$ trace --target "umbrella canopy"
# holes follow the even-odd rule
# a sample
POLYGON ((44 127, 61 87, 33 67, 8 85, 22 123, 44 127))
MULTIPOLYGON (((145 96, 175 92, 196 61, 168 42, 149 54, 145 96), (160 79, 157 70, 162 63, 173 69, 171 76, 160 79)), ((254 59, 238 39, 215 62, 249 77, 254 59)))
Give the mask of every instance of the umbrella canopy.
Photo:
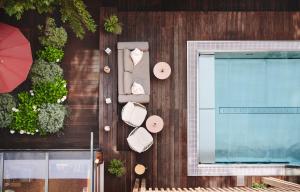
POLYGON ((31 49, 29 41, 25 38, 19 29, 6 24, 0 22, 0 93, 7 93, 12 91, 26 79, 30 69, 32 62, 32 56, 31 49))

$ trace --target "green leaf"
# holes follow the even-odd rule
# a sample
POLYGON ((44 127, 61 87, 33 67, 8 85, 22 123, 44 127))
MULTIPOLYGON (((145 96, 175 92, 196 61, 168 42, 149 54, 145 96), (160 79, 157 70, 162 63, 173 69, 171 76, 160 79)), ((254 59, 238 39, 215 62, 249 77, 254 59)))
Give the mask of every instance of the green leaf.
POLYGON ((50 62, 55 62, 57 63, 61 61, 64 55, 64 54, 63 50, 53 47, 48 46, 43 49, 38 51, 37 53, 37 57, 42 60, 44 60, 50 62))

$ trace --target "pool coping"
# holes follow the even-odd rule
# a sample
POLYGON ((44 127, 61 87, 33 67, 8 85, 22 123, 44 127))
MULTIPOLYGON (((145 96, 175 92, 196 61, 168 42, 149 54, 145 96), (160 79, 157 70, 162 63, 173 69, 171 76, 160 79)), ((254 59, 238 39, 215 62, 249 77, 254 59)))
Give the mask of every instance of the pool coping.
POLYGON ((225 176, 248 175, 268 176, 275 175, 294 175, 299 174, 298 171, 290 171, 291 168, 287 168, 285 164, 212 164, 199 164, 197 148, 197 113, 197 62, 198 54, 203 52, 207 53, 222 52, 242 52, 253 51, 257 52, 268 51, 300 51, 300 41, 259 41, 254 40, 250 41, 187 41, 187 114, 187 160, 187 176, 225 176))

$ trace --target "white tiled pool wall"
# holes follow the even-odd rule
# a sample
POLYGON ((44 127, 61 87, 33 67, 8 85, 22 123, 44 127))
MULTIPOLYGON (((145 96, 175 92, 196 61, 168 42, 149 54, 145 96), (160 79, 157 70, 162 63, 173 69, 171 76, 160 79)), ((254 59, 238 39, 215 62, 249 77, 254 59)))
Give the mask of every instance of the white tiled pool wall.
POLYGON ((197 116, 197 66, 198 54, 201 52, 207 53, 222 52, 234 52, 247 51, 251 52, 268 51, 300 51, 300 41, 187 41, 187 105, 188 109, 187 120, 188 136, 187 140, 188 164, 188 176, 230 176, 245 175, 243 176, 252 175, 295 175, 300 173, 300 171, 293 169, 287 168, 282 164, 199 164, 197 141, 197 123, 198 125, 197 116))

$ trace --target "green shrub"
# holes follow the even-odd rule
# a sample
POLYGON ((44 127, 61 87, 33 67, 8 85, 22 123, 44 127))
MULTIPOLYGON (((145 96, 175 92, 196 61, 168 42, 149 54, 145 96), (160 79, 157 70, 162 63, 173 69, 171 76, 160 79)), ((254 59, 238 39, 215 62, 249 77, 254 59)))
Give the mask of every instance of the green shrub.
POLYGON ((105 19, 104 27, 105 31, 110 32, 108 33, 113 33, 118 35, 122 33, 122 25, 119 21, 118 17, 116 15, 113 15, 109 16, 109 17, 105 19))
MULTIPOLYGON (((46 134, 51 132, 49 131, 45 131, 45 124, 41 124, 39 117, 39 114, 43 105, 53 103, 62 103, 66 98, 67 92, 66 85, 66 81, 62 79, 57 79, 53 82, 44 82, 34 85, 33 89, 28 92, 22 92, 18 94, 19 104, 16 110, 14 110, 12 119, 11 128, 11 132, 13 134, 15 130, 21 134, 29 134, 33 135, 38 132, 42 135, 46 134), (44 125, 42 130, 41 125, 44 125)), ((51 116, 51 113, 47 113, 49 114, 48 119, 50 122, 54 117, 51 116)), ((61 120, 63 121, 63 117, 61 120)))
POLYGON ((52 18, 48 18, 47 17, 45 26, 39 26, 39 28, 42 32, 42 36, 39 37, 40 44, 46 47, 48 47, 63 48, 65 45, 67 41, 67 34, 66 30, 62 27, 57 27, 54 19, 52 18))
POLYGON ((33 90, 31 93, 32 96, 34 96, 34 104, 36 105, 40 105, 46 103, 61 103, 65 101, 67 93, 66 82, 64 79, 60 78, 59 78, 52 82, 42 82, 33 86, 33 90))
POLYGON ((108 172, 113 175, 119 177, 123 176, 125 173, 125 168, 122 161, 117 159, 112 159, 109 164, 108 167, 108 172))
POLYGON ((16 107, 16 103, 14 97, 12 95, 8 94, 0 94, 0 128, 8 127, 11 123, 12 121, 13 111, 12 109, 16 107))
POLYGON ((44 13, 52 13, 54 12, 60 14, 60 18, 62 22, 67 23, 76 35, 78 38, 82 39, 87 31, 96 32, 96 24, 86 7, 83 0, 0 0, 0 8, 3 8, 6 13, 11 16, 15 16, 19 20, 25 12, 34 10, 41 14, 44 13))
POLYGON ((55 133, 59 131, 63 128, 64 122, 65 117, 67 113, 66 107, 60 104, 43 104, 40 109, 38 116, 38 123, 42 133, 55 133))
POLYGON ((60 62, 62 59, 64 55, 64 54, 63 50, 53 47, 50 47, 48 46, 43 49, 38 51, 37 53, 37 57, 40 59, 44 60, 48 62, 60 62))
POLYGON ((56 79, 64 77, 63 76, 63 69, 58 65, 54 63, 49 63, 43 60, 36 60, 33 65, 31 69, 30 77, 31 77, 32 84, 35 85, 39 83, 52 82, 54 82, 56 79))
MULTIPOLYGON (((29 134, 33 135, 37 132, 38 128, 37 121, 38 107, 34 104, 34 100, 32 96, 30 96, 28 92, 22 92, 18 94, 18 97, 20 102, 17 109, 13 112, 13 118, 11 128, 13 131, 17 131, 21 134, 29 134)), ((11 133, 13 133, 12 130, 11 133)))
POLYGON ((257 189, 265 189, 268 187, 263 183, 253 183, 252 186, 252 188, 257 189))

